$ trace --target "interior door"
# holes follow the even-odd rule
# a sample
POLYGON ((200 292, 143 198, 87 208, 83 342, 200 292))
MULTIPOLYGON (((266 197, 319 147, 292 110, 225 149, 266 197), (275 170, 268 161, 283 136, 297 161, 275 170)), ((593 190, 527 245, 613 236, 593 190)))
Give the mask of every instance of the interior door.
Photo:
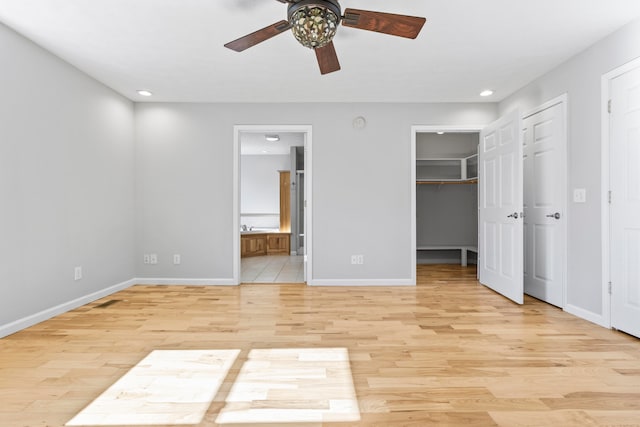
POLYGON ((610 186, 611 190, 610 223, 610 258, 612 291, 611 304, 611 322, 613 327, 631 334, 640 337, 640 150, 640 67, 614 78, 611 83, 610 148, 610 186))
POLYGON ((479 257, 478 266, 479 280, 482 284, 498 292, 517 303, 523 304, 523 167, 522 158, 523 152, 520 114, 517 110, 505 116, 483 129, 480 134, 479 161, 479 257))
POLYGON ((566 202, 565 177, 565 166, 566 138, 564 112, 564 104, 560 102, 523 119, 524 205, 524 293, 559 307, 564 307, 566 224, 564 208, 566 202))

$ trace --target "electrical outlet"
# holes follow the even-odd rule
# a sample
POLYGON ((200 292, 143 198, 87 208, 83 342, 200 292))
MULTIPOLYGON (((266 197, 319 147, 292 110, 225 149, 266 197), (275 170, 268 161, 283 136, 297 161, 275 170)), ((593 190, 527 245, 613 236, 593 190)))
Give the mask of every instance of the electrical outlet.
POLYGON ((158 263, 158 259, 157 254, 150 254, 149 256, 150 260, 150 264, 154 265, 158 263))
POLYGON ((150 264, 151 260, 150 262, 150 255, 148 254, 144 254, 143 260, 144 258, 144 264, 150 264))
POLYGON ((77 281, 82 279, 82 267, 79 266, 74 268, 74 280, 77 281))
POLYGON ((586 189, 582 188, 575 188, 573 192, 573 199, 574 203, 586 203, 586 189))
POLYGON ((351 264, 354 265, 363 265, 364 263, 364 255, 352 255, 351 258, 351 264))
POLYGON ((181 255, 179 254, 174 254, 173 257, 173 261, 174 265, 178 265, 181 264, 181 255))

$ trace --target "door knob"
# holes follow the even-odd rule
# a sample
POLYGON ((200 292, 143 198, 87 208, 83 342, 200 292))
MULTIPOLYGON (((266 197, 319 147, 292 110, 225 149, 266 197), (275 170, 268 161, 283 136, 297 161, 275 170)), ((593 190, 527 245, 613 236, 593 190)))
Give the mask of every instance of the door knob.
POLYGON ((518 219, 519 215, 517 212, 514 212, 514 213, 507 216, 509 218, 511 218, 518 219))
POLYGON ((546 215, 546 217, 552 218, 556 218, 554 219, 559 220, 561 217, 560 213, 557 212, 553 214, 546 215))

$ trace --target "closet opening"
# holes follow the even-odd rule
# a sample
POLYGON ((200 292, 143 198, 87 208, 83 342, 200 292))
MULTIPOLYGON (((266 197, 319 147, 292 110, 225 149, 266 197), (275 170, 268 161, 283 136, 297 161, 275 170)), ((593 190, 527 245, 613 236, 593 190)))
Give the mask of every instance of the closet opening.
POLYGON ((565 307, 566 253, 566 112, 567 96, 562 95, 522 115, 517 109, 505 114, 490 124, 480 127, 412 126, 412 185, 413 189, 412 222, 412 249, 414 264, 445 263, 476 264, 478 282, 519 304, 523 303, 526 294, 559 307, 565 307))
POLYGON ((439 130, 415 132, 416 174, 416 264, 458 264, 464 266, 477 263, 478 244, 478 154, 479 132, 440 131, 439 130))

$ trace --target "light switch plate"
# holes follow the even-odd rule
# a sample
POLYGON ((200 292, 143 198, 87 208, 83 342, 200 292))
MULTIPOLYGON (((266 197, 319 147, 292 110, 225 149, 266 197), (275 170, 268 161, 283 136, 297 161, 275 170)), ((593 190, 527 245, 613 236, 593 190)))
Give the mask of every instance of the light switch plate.
POLYGON ((573 199, 574 203, 586 203, 586 189, 582 188, 575 188, 573 192, 573 199))

